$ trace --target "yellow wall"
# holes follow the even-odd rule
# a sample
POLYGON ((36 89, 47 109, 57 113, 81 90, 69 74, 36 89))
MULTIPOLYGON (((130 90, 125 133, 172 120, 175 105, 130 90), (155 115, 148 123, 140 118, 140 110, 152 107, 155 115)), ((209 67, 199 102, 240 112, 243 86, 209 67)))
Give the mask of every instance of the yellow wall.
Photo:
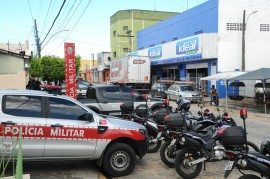
MULTIPOLYGON (((81 60, 81 64, 79 72, 80 71, 84 71, 87 70, 85 69, 90 70, 93 65, 93 60, 81 60)), ((94 60, 94 66, 97 66, 97 60, 94 60)))

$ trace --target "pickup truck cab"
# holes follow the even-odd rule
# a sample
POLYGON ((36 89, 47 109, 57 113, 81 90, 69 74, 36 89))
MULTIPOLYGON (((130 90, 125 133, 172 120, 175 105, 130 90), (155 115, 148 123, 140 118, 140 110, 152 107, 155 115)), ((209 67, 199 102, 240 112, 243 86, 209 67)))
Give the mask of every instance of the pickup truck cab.
POLYGON ((53 160, 76 159, 84 159, 97 160, 99 165, 111 176, 121 176, 130 174, 135 167, 136 159, 136 154, 140 159, 147 153, 148 147, 148 138, 146 129, 143 125, 133 122, 114 117, 103 116, 96 113, 78 101, 66 96, 47 94, 46 92, 29 90, 0 90, 0 144, 1 148, 0 153, 0 157, 9 160, 9 157, 16 158, 19 148, 15 143, 21 134, 23 160, 53 160))
MULTIPOLYGON (((86 97, 85 99, 77 99, 81 102, 94 111, 98 113, 115 116, 121 116, 121 111, 120 106, 123 102, 132 101, 134 102, 134 108, 141 104, 146 104, 146 102, 142 94, 131 88, 124 85, 96 85, 94 86, 89 86, 87 90, 86 97), (132 93, 135 95, 133 98, 132 93)), ((149 108, 153 111, 157 109, 160 109, 164 102, 164 100, 159 98, 148 98, 147 104, 149 108)))

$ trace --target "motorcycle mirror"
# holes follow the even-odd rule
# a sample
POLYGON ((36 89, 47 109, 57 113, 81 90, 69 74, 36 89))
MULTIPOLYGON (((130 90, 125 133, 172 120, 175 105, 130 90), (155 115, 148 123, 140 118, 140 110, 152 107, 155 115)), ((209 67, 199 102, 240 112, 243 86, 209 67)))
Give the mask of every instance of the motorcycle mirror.
POLYGON ((242 119, 246 119, 247 117, 247 109, 245 108, 241 108, 240 111, 240 116, 242 119))

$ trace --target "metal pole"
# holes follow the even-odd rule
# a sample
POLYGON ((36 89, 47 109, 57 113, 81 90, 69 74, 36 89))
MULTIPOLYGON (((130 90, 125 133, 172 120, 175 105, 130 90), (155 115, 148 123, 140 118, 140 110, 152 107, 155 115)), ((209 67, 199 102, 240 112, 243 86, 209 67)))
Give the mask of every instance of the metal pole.
POLYGON ((242 71, 245 71, 245 33, 246 29, 245 16, 245 9, 243 12, 243 16, 242 31, 242 69, 241 67, 242 71))
POLYGON ((39 58, 41 57, 41 46, 39 40, 37 28, 36 19, 34 19, 34 24, 35 32, 36 42, 37 50, 39 58))

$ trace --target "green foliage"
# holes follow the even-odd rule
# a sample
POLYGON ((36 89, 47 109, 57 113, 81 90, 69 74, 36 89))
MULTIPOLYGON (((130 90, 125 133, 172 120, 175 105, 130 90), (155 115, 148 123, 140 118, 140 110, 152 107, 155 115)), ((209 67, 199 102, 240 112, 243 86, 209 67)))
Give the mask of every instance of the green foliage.
POLYGON ((77 55, 75 56, 76 62, 76 76, 78 76, 80 67, 81 65, 81 56, 77 55))
POLYGON ((30 76, 39 77, 40 75, 40 74, 39 59, 37 55, 35 55, 32 59, 30 63, 30 70, 31 68, 30 72, 30 76))
MULTIPOLYGON (((39 59, 36 55, 32 60, 30 64, 30 74, 31 76, 40 77, 42 80, 50 82, 53 81, 61 81, 65 80, 65 60, 62 58, 54 56, 44 56, 40 58, 39 59)), ((80 68, 81 62, 80 63, 81 57, 78 55, 77 54, 75 58, 76 60, 76 74, 78 77, 78 73, 80 68)))

